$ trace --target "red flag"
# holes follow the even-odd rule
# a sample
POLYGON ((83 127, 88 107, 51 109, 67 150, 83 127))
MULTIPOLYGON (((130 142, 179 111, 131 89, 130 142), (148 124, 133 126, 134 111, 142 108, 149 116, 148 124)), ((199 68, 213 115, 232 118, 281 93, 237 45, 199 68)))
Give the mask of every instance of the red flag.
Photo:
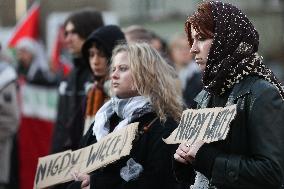
POLYGON ((65 78, 70 72, 71 70, 71 64, 69 63, 61 57, 61 52, 64 47, 64 31, 63 27, 60 27, 58 30, 57 38, 56 39, 53 46, 51 56, 52 67, 54 71, 62 71, 65 78))
POLYGON ((16 26, 13 34, 8 44, 9 47, 15 47, 16 44, 18 40, 24 37, 29 37, 35 39, 37 39, 39 34, 39 11, 40 7, 38 2, 35 2, 25 15, 16 26))

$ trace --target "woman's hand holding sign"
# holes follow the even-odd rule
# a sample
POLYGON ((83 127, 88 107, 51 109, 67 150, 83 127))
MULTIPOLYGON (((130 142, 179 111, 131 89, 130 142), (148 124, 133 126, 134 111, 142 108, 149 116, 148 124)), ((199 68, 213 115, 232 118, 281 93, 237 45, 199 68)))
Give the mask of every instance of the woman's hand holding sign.
POLYGON ((193 162, 197 153, 200 148, 204 143, 203 141, 198 141, 191 145, 190 145, 186 143, 181 143, 176 151, 176 154, 175 152, 174 157, 178 162, 186 164, 191 163, 193 162))
POLYGON ((90 189, 90 175, 86 174, 79 173, 77 172, 73 172, 72 177, 73 177, 75 181, 82 181, 81 186, 82 189, 90 189))

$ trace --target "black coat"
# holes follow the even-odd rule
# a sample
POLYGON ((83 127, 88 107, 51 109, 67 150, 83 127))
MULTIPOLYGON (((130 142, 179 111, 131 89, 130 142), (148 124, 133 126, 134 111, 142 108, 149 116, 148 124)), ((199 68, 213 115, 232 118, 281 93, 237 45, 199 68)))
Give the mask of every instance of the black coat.
POLYGON ((52 147, 51 152, 54 153, 60 152, 71 149, 74 150, 78 148, 80 140, 82 136, 84 125, 84 115, 77 115, 83 113, 80 111, 83 107, 83 99, 85 99, 86 93, 86 84, 92 80, 92 74, 86 62, 82 58, 78 58, 74 60, 74 67, 67 79, 67 81, 62 82, 59 88, 59 99, 57 113, 57 119, 54 128, 52 143, 52 147), (63 90, 61 89, 66 88, 63 90))
POLYGON ((197 72, 193 74, 192 77, 187 79, 185 89, 183 91, 183 99, 185 103, 188 108, 196 108, 196 101, 195 103, 194 99, 199 93, 202 89, 203 86, 202 81, 202 76, 201 72, 197 72))
POLYGON ((194 169, 202 173, 210 180, 210 184, 215 186, 219 189, 279 189, 283 180, 284 172, 284 103, 277 90, 273 85, 266 81, 255 76, 249 76, 234 86, 230 93, 222 96, 214 96, 209 98, 208 92, 202 91, 197 98, 199 108, 225 106, 228 100, 231 104, 237 104, 237 114, 235 119, 231 124, 231 128, 225 140, 203 145, 199 150, 196 155, 195 161, 189 165, 184 165, 175 161, 175 173, 177 178, 181 181, 194 182, 194 169))
MULTIPOLYGON (((177 123, 171 119, 168 119, 163 125, 157 118, 151 125, 148 130, 139 135, 134 141, 132 149, 129 156, 127 156, 105 167, 90 173, 91 177, 90 189, 128 189, 126 188, 134 189, 156 189, 160 188, 167 189, 172 189, 176 187, 177 183, 172 172, 172 165, 173 149, 178 146, 170 146, 164 143, 161 139, 166 137, 177 127, 177 123), (144 169, 142 173, 137 179, 126 182, 120 176, 120 169, 125 166, 126 162, 129 158, 133 158, 138 163, 142 165, 144 169)), ((144 127, 149 125, 156 117, 156 115, 152 113, 148 113, 133 122, 139 122, 138 130, 142 132, 144 127)), ((82 148, 96 142, 96 137, 92 135, 92 128, 90 128, 82 142, 82 148)), ((79 189, 81 182, 75 182, 70 185, 68 189, 79 189)))

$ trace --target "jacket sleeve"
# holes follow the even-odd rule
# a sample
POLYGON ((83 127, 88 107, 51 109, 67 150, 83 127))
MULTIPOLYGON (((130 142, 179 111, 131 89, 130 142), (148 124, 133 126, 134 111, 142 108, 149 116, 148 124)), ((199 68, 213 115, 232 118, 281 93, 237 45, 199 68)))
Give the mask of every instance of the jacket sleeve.
POLYGON ((164 126, 158 125, 153 125, 154 128, 148 134, 148 142, 145 150, 149 149, 148 150, 145 160, 144 166, 144 170, 141 176, 137 179, 133 181, 128 182, 125 184, 125 188, 149 189, 164 188, 172 188, 175 181, 173 175, 172 170, 172 160, 173 154, 170 146, 165 143, 162 139, 167 134, 164 134, 170 131, 175 129, 177 125, 173 120, 168 120, 164 126), (164 127, 164 132, 160 132, 157 128, 160 127, 164 127))
POLYGON ((248 134, 248 150, 250 155, 243 155, 231 154, 218 151, 213 145, 205 145, 201 147, 196 156, 195 167, 196 169, 204 174, 209 178, 211 177, 211 183, 218 187, 241 188, 280 188, 283 179, 284 143, 284 129, 283 125, 284 119, 283 100, 280 96, 278 91, 274 87, 265 85, 262 89, 253 90, 255 93, 251 108, 246 125, 248 134))
POLYGON ((17 130, 19 122, 19 116, 17 99, 16 84, 15 82, 11 82, 11 83, 2 89, 1 88, 0 99, 0 142, 5 140, 13 135, 17 130))
POLYGON ((176 179, 178 182, 190 184, 190 185, 194 183, 195 173, 193 166, 190 164, 185 164, 178 162, 174 160, 173 161, 173 165, 174 175, 176 179))

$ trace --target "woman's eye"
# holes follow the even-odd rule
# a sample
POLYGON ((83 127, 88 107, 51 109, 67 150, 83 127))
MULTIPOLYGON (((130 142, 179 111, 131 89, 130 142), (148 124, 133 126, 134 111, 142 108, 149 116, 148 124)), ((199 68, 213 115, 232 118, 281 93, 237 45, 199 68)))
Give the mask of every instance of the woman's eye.
POLYGON ((121 66, 120 69, 121 71, 125 71, 128 70, 128 67, 124 66, 121 66))
POLYGON ((98 52, 98 56, 103 57, 103 58, 107 56, 102 52, 98 52))
POLYGON ((89 57, 93 57, 94 55, 95 54, 91 52, 90 54, 89 52, 89 57))
POLYGON ((206 39, 203 37, 199 36, 198 39, 200 41, 204 41, 206 39))

